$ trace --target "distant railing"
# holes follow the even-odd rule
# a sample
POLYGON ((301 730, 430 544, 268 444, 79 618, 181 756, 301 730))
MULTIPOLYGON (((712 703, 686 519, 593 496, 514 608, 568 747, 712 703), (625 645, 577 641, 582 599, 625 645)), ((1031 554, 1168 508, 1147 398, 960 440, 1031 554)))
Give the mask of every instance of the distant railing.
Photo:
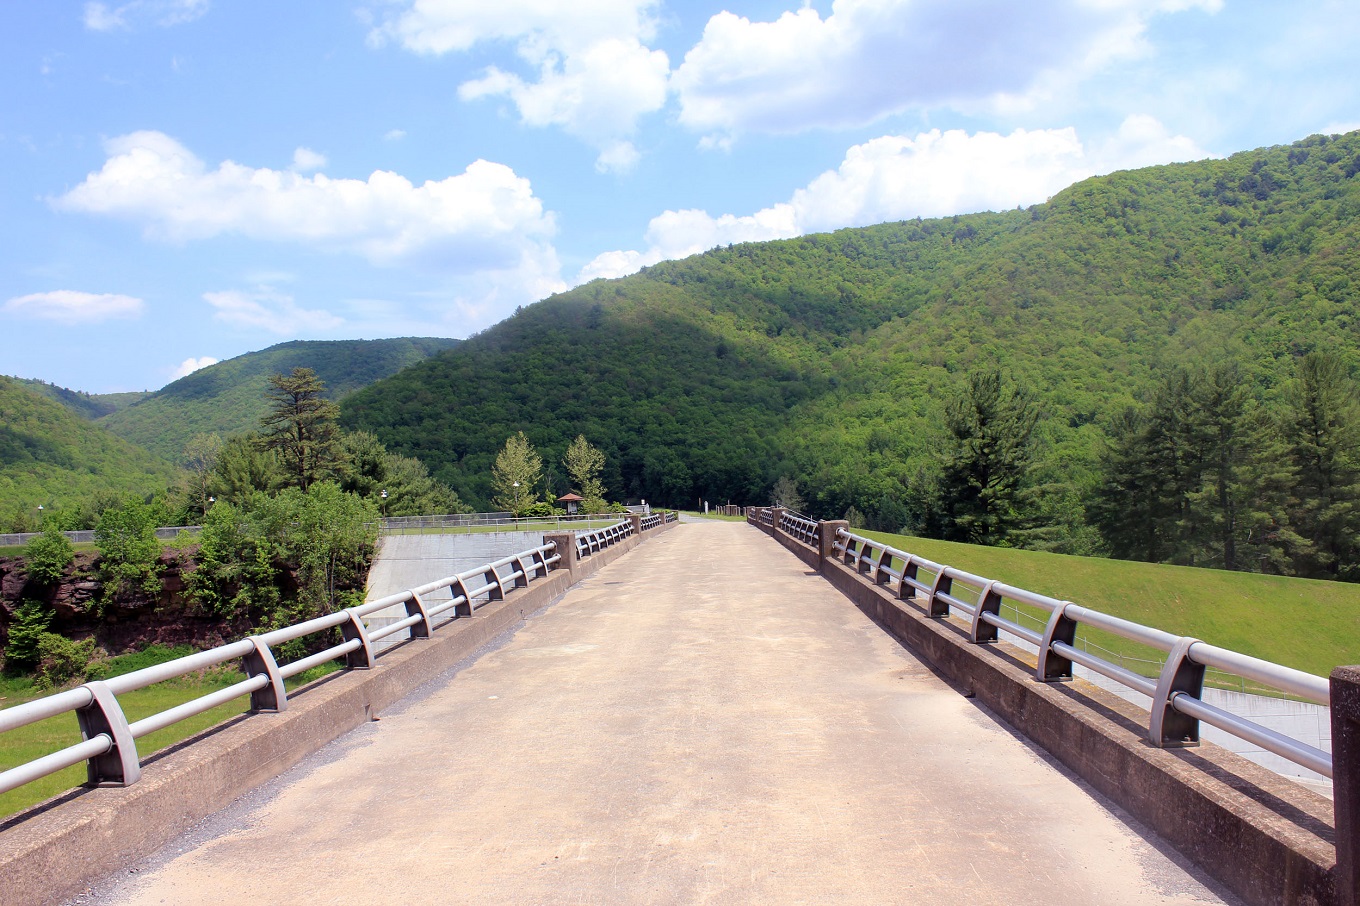
POLYGON ((562 557, 551 542, 479 567, 351 608, 160 664, 0 710, 0 734, 51 717, 75 711, 84 741, 0 773, 0 793, 86 761, 90 783, 133 783, 142 775, 135 739, 249 693, 251 712, 286 710, 287 698, 284 680, 343 656, 349 669, 371 667, 380 653, 373 644, 406 629, 413 638, 426 638, 460 617, 471 617, 476 609, 538 579, 545 578, 562 557), (116 696, 240 658, 246 680, 129 724, 116 696), (343 641, 307 657, 281 666, 271 650, 279 644, 340 628, 343 641), (404 604, 407 617, 370 631, 363 618, 384 609, 404 604), (426 605, 422 599, 445 587, 453 594, 450 600, 426 605))
POLYGON ((545 517, 518 517, 508 513, 457 514, 384 518, 379 525, 382 535, 393 535, 471 531, 482 529, 496 529, 504 531, 537 531, 557 529, 578 531, 602 523, 613 523, 621 518, 619 513, 562 515, 545 517))
POLYGON ((815 545, 817 541, 818 523, 814 520, 792 511, 786 510, 780 512, 780 530, 799 539, 808 545, 815 545))
POLYGON ((943 618, 957 612, 969 619, 968 639, 976 644, 996 641, 1001 630, 1028 642, 1039 650, 1035 678, 1043 683, 1071 678, 1074 663, 1152 698, 1147 735, 1159 747, 1197 744, 1201 721, 1327 777, 1334 776, 1331 754, 1201 700, 1206 669, 1213 668, 1319 705, 1330 706, 1330 687, 1326 678, 1146 626, 960 570, 840 529, 832 547, 834 555, 876 584, 896 588, 897 599, 917 601, 930 617, 943 618), (1074 646, 1076 631, 1081 624, 1166 653, 1165 662, 1156 678, 1145 677, 1074 646), (1033 608, 1047 615, 1042 633, 1000 615, 1003 600, 1033 608))
POLYGON ((588 532, 578 532, 576 536, 577 552, 578 559, 587 557, 619 542, 635 533, 632 521, 630 519, 617 522, 603 528, 588 532))
MULTIPOLYGON (((0 535, 0 547, 15 547, 24 546, 42 535, 40 533, 5 533, 0 535)), ((155 528, 155 536, 161 540, 175 540, 181 533, 198 534, 201 530, 201 526, 176 526, 155 528)), ((76 530, 61 532, 73 543, 91 543, 95 541, 95 530, 76 530)))

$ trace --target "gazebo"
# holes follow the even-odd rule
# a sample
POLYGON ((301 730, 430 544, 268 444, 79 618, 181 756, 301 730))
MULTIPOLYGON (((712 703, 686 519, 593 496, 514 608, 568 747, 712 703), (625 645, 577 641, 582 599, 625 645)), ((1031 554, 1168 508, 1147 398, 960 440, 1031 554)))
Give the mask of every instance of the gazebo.
POLYGON ((578 514, 579 504, 585 499, 577 495, 569 493, 558 498, 556 502, 561 505, 564 505, 568 516, 578 514))

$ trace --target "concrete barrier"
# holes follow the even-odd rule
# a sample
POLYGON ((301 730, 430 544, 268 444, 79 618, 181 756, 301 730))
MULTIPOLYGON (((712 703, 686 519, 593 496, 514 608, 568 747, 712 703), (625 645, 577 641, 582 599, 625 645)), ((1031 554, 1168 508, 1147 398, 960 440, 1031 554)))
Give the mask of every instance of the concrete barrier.
POLYGON ((675 523, 624 540, 577 563, 574 540, 562 547, 571 552, 570 562, 550 575, 436 631, 433 638, 413 641, 385 653, 372 669, 338 672, 289 695, 287 711, 236 718, 146 759, 142 779, 131 786, 74 790, 0 821, 0 902, 7 906, 45 906, 69 899, 95 880, 146 857, 203 818, 230 804, 233 799, 274 777, 348 731, 376 717, 424 683, 438 677, 478 649, 565 593, 569 587, 675 523))
POLYGON ((1207 743, 1195 748, 1156 748, 1146 740, 1146 714, 1117 696, 1086 683, 1037 683, 1024 653, 1004 643, 992 643, 990 652, 969 641, 963 629, 946 620, 929 618, 916 604, 898 600, 892 592, 831 557, 831 542, 840 523, 823 523, 818 550, 779 532, 777 519, 774 529, 752 522, 819 572, 858 607, 906 645, 945 680, 977 700, 1104 795, 1120 805, 1248 902, 1260 904, 1330 904, 1339 902, 1334 870, 1336 855, 1332 804, 1326 799, 1218 746, 1207 743))

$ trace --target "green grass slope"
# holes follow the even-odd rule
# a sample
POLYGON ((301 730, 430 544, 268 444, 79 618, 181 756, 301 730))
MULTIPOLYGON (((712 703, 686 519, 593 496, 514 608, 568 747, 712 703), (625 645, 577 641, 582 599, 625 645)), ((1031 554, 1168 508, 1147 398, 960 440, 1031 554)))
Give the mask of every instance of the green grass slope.
POLYGON ((374 431, 392 449, 418 457, 476 507, 486 504, 485 476, 495 451, 511 432, 523 429, 553 463, 572 436, 582 432, 610 456, 610 493, 670 504, 760 501, 779 474, 796 477, 813 513, 839 516, 850 504, 871 512, 883 498, 901 498, 936 451, 942 403, 972 367, 997 367, 1036 389, 1044 409, 1039 470, 1043 481, 1078 485, 1089 479, 1108 418, 1147 393, 1164 365, 1226 355, 1239 359, 1260 396, 1269 398, 1303 352, 1324 347, 1360 367, 1360 132, 1237 154, 1229 159, 1156 167, 1087 180, 1028 210, 883 224, 784 241, 729 246, 612 281, 597 281, 538 303, 443 356, 379 382, 343 401, 345 424, 374 431))
POLYGON ((47 508, 76 504, 100 491, 145 495, 163 489, 173 477, 173 468, 144 450, 96 426, 62 404, 12 378, 0 377, 0 518, 7 522, 18 512, 34 518, 39 504, 47 508))
MULTIPOLYGON (((900 550, 980 575, 1147 625, 1324 676, 1335 666, 1360 663, 1360 585, 1352 584, 989 547, 871 532, 865 534, 900 550)), ((1133 657, 1150 657, 1150 649, 1104 634, 1087 633, 1104 646, 1133 657)))
POLYGON ((211 365, 176 381, 132 405, 101 418, 100 426, 171 461, 177 461, 190 438, 199 433, 215 432, 224 436, 255 429, 267 408, 266 393, 268 378, 275 373, 286 373, 297 367, 310 367, 324 380, 334 400, 439 352, 456 347, 458 340, 434 338, 400 338, 379 340, 292 341, 211 365))

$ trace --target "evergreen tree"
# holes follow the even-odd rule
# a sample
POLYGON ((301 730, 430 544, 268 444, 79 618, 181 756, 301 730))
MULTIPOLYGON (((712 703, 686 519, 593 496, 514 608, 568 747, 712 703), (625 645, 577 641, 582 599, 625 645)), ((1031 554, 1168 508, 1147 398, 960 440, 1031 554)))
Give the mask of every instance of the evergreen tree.
POLYGON ((949 402, 946 411, 946 425, 949 432, 940 481, 942 528, 945 539, 992 545, 1005 543, 1011 530, 1021 523, 1025 514, 1022 494, 1030 461, 1032 436, 1039 417, 1039 409, 1028 389, 1015 385, 1005 386, 999 369, 971 373, 966 388, 949 402))
POLYGON ((1197 446, 1196 459, 1201 463, 1201 486, 1187 497, 1192 518, 1187 521, 1183 547, 1200 551, 1200 564, 1224 569, 1269 572, 1292 572, 1291 559, 1305 545, 1287 521, 1287 500, 1295 476, 1286 451, 1236 363, 1229 361, 1213 366, 1197 376, 1192 393, 1195 403, 1192 439, 1197 446))
POLYGON ((1281 427, 1296 476, 1290 517, 1301 535, 1311 541, 1311 548, 1300 556, 1296 564, 1300 574, 1322 578, 1353 578, 1360 563, 1360 552, 1356 540, 1360 535, 1360 410, 1353 385, 1341 361, 1333 355, 1313 351, 1298 362, 1294 380, 1287 386, 1281 427))
POLYGON ((326 386, 311 368, 298 367, 288 375, 276 374, 271 377, 267 394, 271 408, 261 421, 262 442, 265 448, 274 451, 279 455, 290 484, 304 491, 315 481, 330 477, 338 461, 338 407, 324 396, 326 386))

